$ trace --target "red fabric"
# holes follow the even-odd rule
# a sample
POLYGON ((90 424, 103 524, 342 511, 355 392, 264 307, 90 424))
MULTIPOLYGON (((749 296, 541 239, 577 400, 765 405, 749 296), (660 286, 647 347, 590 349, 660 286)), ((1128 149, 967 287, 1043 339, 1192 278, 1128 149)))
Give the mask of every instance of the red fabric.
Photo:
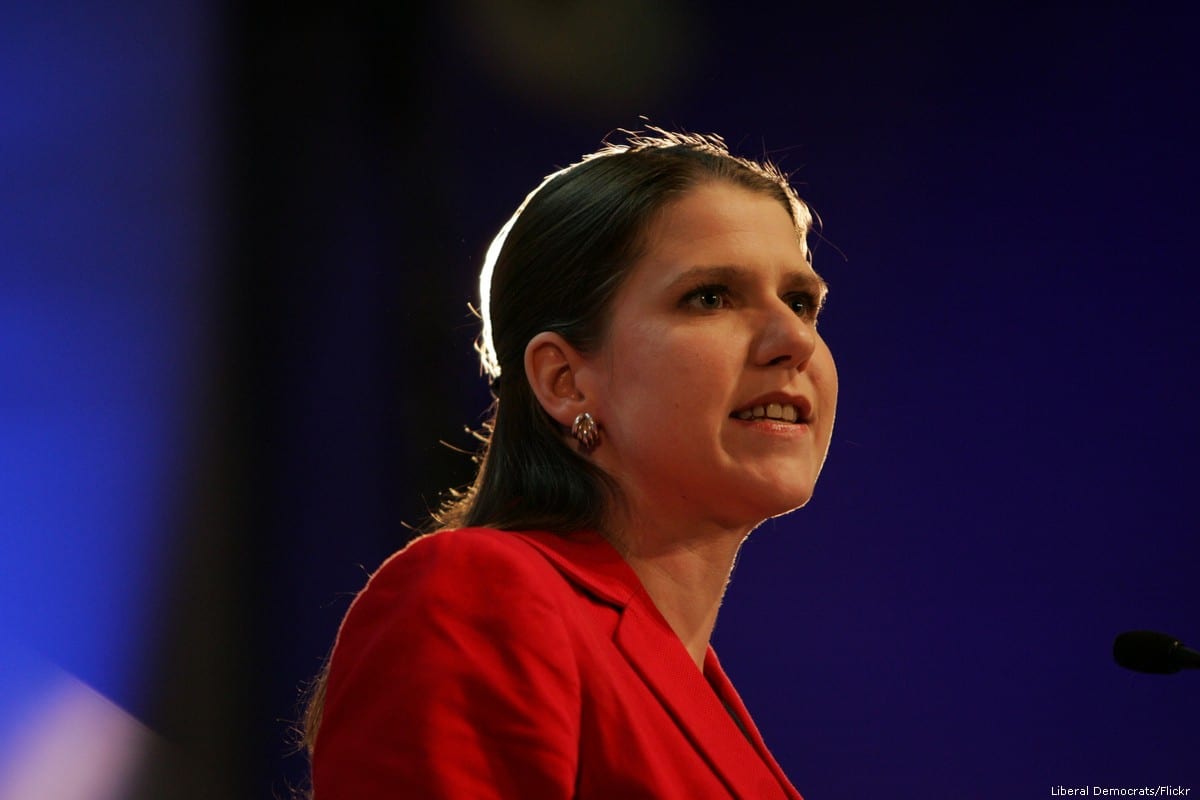
POLYGON ((593 534, 570 536, 466 529, 423 536, 383 564, 353 603, 341 627, 332 658, 323 720, 314 751, 313 773, 315 800, 373 800, 377 798, 492 798, 606 800, 740 798, 801 798, 770 755, 710 648, 703 675, 650 600, 632 570, 602 538, 593 534), (742 734, 721 699, 739 716, 749 735, 742 734))

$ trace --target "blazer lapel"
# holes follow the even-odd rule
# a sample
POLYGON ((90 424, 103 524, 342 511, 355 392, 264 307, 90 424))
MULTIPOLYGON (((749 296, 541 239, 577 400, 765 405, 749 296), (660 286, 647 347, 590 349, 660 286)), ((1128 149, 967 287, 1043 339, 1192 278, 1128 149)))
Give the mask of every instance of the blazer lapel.
POLYGON ((705 674, 718 696, 740 719, 755 749, 772 772, 788 798, 795 800, 803 800, 767 747, 743 702, 721 667, 714 649, 710 646, 707 653, 705 667, 705 674))
POLYGON ((601 599, 623 610, 614 639, 617 647, 726 786, 734 797, 767 800, 771 798, 800 798, 766 748, 752 720, 721 669, 710 647, 703 674, 645 591, 633 570, 603 538, 595 534, 562 535, 524 532, 519 534, 541 551, 567 575, 601 599), (744 734, 729 712, 736 714, 747 730, 744 734))
POLYGON ((720 776, 735 797, 761 799, 799 796, 784 790, 789 785, 761 743, 761 738, 735 693, 726 698, 747 729, 745 735, 723 703, 717 687, 709 683, 661 615, 646 598, 634 598, 625 608, 616 636, 617 645, 716 774, 720 776))

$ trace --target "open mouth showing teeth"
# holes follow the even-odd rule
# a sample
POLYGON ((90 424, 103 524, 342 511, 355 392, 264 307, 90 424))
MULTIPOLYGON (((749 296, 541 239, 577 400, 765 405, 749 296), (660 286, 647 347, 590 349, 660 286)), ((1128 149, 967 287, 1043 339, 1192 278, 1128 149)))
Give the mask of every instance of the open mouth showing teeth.
POLYGON ((731 415, 738 419, 745 420, 767 419, 793 423, 799 421, 799 414, 796 407, 791 404, 770 403, 765 405, 758 405, 738 411, 731 415))

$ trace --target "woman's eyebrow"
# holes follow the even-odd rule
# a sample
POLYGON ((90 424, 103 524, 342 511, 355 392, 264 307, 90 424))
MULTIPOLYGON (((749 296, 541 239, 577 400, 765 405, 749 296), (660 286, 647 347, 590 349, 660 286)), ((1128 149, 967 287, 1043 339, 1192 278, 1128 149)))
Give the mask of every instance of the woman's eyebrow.
MULTIPOLYGON (((752 270, 734 265, 714 265, 710 266, 697 266, 685 270, 673 278, 667 288, 706 283, 731 283, 752 277, 752 270)), ((828 292, 828 285, 824 279, 810 268, 789 271, 783 280, 788 291, 806 291, 823 300, 828 292)))
POLYGON ((717 265, 713 266, 698 266, 689 268, 679 273, 668 285, 672 287, 709 282, 714 283, 730 283, 745 277, 749 270, 731 265, 717 265))
POLYGON ((817 273, 810 269, 792 272, 785 280, 791 291, 801 290, 809 292, 823 302, 829 291, 828 283, 817 273))

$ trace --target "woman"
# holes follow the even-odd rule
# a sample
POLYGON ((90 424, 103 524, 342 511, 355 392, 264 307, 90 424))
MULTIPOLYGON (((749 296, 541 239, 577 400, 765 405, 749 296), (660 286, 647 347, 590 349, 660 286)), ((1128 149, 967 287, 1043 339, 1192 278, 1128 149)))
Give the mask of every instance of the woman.
POLYGON ((826 285, 813 270, 805 238, 812 217, 777 169, 731 156, 719 138, 656 132, 606 147, 549 177, 529 195, 490 248, 481 277, 483 332, 478 349, 497 398, 476 482, 439 515, 440 531, 417 539, 379 568, 347 613, 309 718, 315 800, 384 798, 798 798, 723 672, 708 642, 739 545, 760 522, 807 503, 827 452, 838 386, 832 356, 815 328, 826 285))

